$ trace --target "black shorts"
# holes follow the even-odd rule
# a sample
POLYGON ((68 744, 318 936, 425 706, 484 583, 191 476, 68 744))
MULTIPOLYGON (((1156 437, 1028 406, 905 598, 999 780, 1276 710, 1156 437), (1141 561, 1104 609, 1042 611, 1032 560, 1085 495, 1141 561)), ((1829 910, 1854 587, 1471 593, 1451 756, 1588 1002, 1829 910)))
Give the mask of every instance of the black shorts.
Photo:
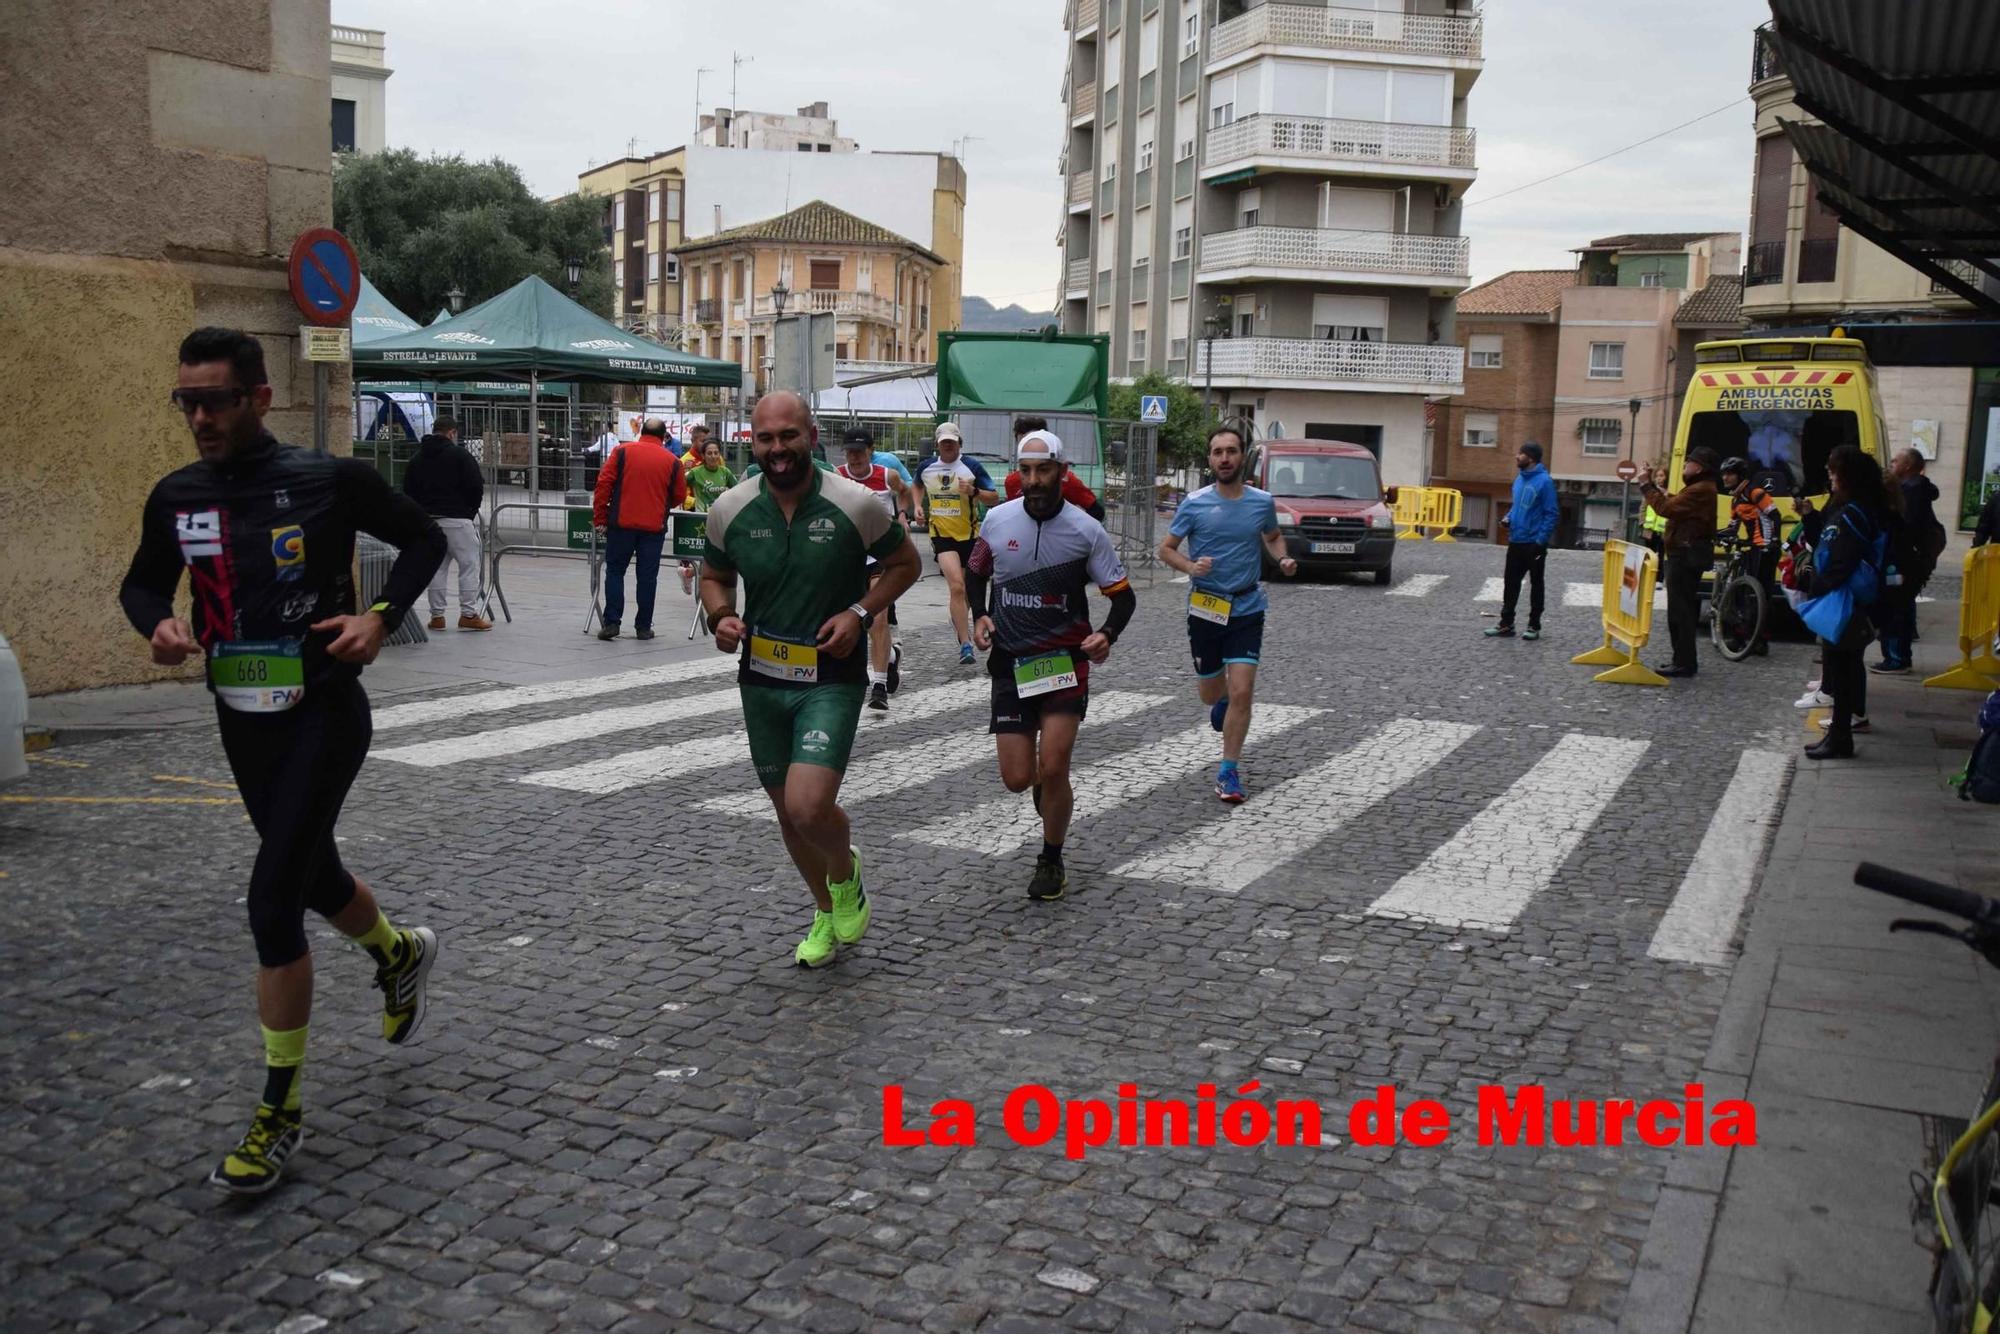
POLYGON ((1075 687, 1023 699, 1018 695, 1013 674, 1013 658, 996 652, 988 659, 992 684, 992 713, 989 732, 996 735, 1010 734, 1031 735, 1039 731, 1043 715, 1051 713, 1073 714, 1081 720, 1087 713, 1089 663, 1079 654, 1074 658, 1079 682, 1075 687))
POLYGON ((969 561, 975 542, 971 539, 947 539, 933 536, 931 540, 934 556, 950 552, 958 556, 962 566, 969 561))
POLYGON ((1227 624, 1219 624, 1190 616, 1188 620, 1188 632, 1196 673, 1199 678, 1212 678, 1222 674, 1228 664, 1258 665, 1266 614, 1261 612, 1231 617, 1227 624))

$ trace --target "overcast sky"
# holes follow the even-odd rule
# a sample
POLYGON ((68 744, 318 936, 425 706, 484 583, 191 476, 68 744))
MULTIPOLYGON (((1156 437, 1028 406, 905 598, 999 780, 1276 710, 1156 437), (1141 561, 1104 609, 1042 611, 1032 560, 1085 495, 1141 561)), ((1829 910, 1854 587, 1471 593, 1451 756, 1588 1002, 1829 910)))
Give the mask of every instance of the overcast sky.
MULTIPOLYGON (((389 144, 515 162, 539 194, 571 191, 581 170, 624 156, 633 139, 642 154, 686 143, 696 125, 696 68, 702 67, 701 106, 729 105, 732 53, 750 57, 738 74, 738 102, 751 110, 788 111, 820 99, 863 149, 949 150, 964 136, 968 175, 966 290, 1003 305, 1051 306, 1056 277, 1064 0, 732 0, 723 4, 665 0, 332 0, 335 22, 387 30, 389 144)), ((1605 4, 1600 0, 1499 0, 1486 6, 1486 64, 1470 98, 1480 174, 1464 217, 1477 279, 1515 268, 1568 267, 1571 249, 1597 236, 1628 231, 1742 230, 1748 218, 1753 114, 1746 97, 1753 27, 1770 16, 1764 0, 1684 0, 1672 5, 1605 4), (1488 203, 1480 202, 1735 102, 1719 114, 1617 158, 1488 203)))

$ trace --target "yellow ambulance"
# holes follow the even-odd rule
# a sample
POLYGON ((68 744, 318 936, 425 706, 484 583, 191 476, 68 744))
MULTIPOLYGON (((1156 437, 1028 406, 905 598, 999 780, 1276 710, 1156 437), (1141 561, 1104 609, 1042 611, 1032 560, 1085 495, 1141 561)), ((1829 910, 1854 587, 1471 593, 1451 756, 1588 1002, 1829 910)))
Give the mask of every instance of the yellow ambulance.
MULTIPOLYGON (((1832 337, 1748 338, 1700 343, 1695 349, 1695 367, 1681 407, 1670 466, 1670 488, 1677 489, 1689 450, 1706 446, 1719 460, 1746 459, 1756 483, 1772 493, 1788 522, 1797 515, 1790 498, 1803 494, 1822 506, 1829 490, 1825 460, 1839 445, 1857 445, 1887 468, 1887 432, 1877 379, 1863 344, 1836 329, 1832 337)), ((1719 499, 1719 525, 1726 527, 1731 516, 1727 495, 1719 499)), ((1662 531, 1665 523, 1648 509, 1646 527, 1651 531, 1662 531)))

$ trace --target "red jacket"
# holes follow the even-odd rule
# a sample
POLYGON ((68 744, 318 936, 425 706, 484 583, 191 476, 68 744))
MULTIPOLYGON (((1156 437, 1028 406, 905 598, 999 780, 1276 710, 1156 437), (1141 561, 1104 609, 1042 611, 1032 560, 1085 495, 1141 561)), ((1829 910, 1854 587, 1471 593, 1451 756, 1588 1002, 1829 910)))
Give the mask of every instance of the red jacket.
MULTIPOLYGON (((1088 510, 1097 505, 1097 497, 1089 487, 1081 482, 1073 472, 1065 472, 1062 487, 1063 498, 1072 505, 1088 510)), ((1008 500, 1021 498, 1022 493, 1022 481, 1019 471, 1012 471, 1005 479, 1005 495, 1008 500)))
POLYGON ((687 493, 685 472, 679 458, 658 437, 641 436, 638 440, 617 446, 599 472, 594 495, 593 520, 597 527, 630 529, 651 533, 665 532, 668 513, 683 506, 687 493))

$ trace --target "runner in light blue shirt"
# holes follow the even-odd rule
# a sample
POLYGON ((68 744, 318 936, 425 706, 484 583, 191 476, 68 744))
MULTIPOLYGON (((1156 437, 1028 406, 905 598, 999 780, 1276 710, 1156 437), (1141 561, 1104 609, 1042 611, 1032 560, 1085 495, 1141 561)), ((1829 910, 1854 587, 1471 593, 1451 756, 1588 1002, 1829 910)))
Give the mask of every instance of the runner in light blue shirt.
POLYGON ((1245 800, 1238 767, 1247 734, 1268 601, 1261 584, 1262 560, 1267 551, 1287 577, 1296 574, 1297 563, 1286 554, 1271 494, 1245 484, 1246 464, 1241 436, 1230 428, 1219 428, 1209 436, 1208 463, 1216 482, 1189 495, 1177 509, 1158 554, 1163 563, 1189 577, 1188 627, 1201 701, 1209 707, 1211 725, 1223 735, 1223 756, 1216 782, 1217 797, 1231 805, 1245 800))

